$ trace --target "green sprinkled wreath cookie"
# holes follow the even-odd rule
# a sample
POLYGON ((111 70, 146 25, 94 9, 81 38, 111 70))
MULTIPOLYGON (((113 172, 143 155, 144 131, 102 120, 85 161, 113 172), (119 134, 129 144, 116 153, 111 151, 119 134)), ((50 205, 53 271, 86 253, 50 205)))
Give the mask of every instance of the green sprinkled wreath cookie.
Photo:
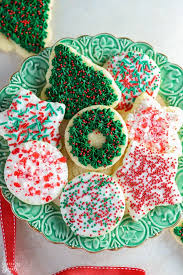
POLYGON ((92 106, 84 109, 77 113, 69 122, 66 129, 65 134, 65 143, 66 149, 68 153, 71 158, 77 165, 87 169, 95 170, 104 169, 115 164, 119 159, 122 155, 127 145, 127 129, 125 123, 120 115, 113 108, 105 106, 100 105, 96 106, 92 106))
POLYGON ((53 0, 23 0, 19 1, 5 0, 0 1, 0 48, 7 52, 7 51, 16 50, 20 54, 27 57, 31 53, 39 53, 44 47, 48 46, 48 41, 49 43, 51 37, 49 27, 50 16, 50 12, 52 7, 53 0))
POLYGON ((86 107, 93 105, 105 105, 113 107, 117 105, 119 101, 121 96, 121 92, 111 75, 103 68, 93 63, 92 61, 78 53, 72 48, 58 42, 53 49, 50 59, 50 68, 47 74, 47 85, 42 94, 43 99, 46 96, 50 101, 64 103, 66 106, 66 111, 65 118, 68 119, 72 118, 76 113, 86 107))

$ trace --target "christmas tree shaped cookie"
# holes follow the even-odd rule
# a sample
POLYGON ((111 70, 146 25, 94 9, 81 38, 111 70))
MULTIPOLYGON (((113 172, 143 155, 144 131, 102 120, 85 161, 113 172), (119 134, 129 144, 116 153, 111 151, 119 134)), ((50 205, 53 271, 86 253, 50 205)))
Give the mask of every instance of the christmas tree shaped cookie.
POLYGON ((26 0, 16 1, 6 0, 2 0, 0 3, 0 48, 5 51, 10 51, 15 50, 23 56, 27 56, 31 53, 39 53, 43 48, 47 46, 50 39, 49 20, 50 22, 50 13, 53 1, 54 0, 26 0))
POLYGON ((73 48, 67 46, 61 43, 57 43, 53 49, 50 59, 50 68, 47 74, 47 85, 45 89, 42 94, 43 99, 46 96, 51 101, 62 103, 66 104, 66 113, 65 118, 69 119, 79 111, 84 108, 94 105, 106 105, 111 107, 115 107, 119 102, 121 94, 120 90, 111 75, 103 68, 93 63, 92 61, 76 52, 73 48))

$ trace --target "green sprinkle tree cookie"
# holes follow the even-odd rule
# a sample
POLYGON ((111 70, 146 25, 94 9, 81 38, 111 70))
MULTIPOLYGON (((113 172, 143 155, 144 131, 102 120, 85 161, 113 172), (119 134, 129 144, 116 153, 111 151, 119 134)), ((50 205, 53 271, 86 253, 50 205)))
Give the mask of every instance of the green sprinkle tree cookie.
POLYGON ((51 1, 52 0, 20 0, 16 1, 8 0, 2 0, 0 3, 0 32, 6 36, 8 40, 12 40, 22 48, 29 52, 39 53, 41 49, 42 49, 46 46, 46 42, 48 37, 48 23, 51 1))
POLYGON ((93 105, 106 105, 114 107, 117 105, 120 99, 120 91, 118 87, 109 72, 108 72, 100 66, 96 65, 87 58, 79 54, 73 49, 58 42, 54 48, 51 56, 50 63, 50 69, 47 74, 47 80, 48 84, 46 88, 46 95, 51 101, 63 103, 66 105, 66 113, 65 118, 69 119, 76 113, 80 110, 86 107, 93 105))

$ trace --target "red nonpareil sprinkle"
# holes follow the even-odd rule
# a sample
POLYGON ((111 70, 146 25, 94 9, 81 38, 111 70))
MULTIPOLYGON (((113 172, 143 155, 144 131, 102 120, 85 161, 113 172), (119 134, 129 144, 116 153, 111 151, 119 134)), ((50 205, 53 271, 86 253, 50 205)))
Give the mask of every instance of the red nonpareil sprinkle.
POLYGON ((52 200, 52 197, 51 196, 47 196, 45 200, 47 201, 45 202, 48 202, 52 200))

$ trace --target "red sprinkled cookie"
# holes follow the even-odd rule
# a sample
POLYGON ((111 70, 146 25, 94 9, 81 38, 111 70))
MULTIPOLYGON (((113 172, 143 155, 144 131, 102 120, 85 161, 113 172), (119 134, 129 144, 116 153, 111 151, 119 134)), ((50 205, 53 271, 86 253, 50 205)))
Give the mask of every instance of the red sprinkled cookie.
POLYGON ((180 128, 183 122, 183 112, 181 109, 174 107, 161 107, 159 103, 154 99, 146 94, 142 94, 144 95, 139 96, 135 103, 131 113, 127 116, 126 120, 126 124, 128 129, 129 135, 129 140, 134 140, 138 142, 142 142, 151 150, 156 153, 175 153, 181 156, 182 152, 182 147, 177 132, 180 128))
POLYGON ((134 141, 130 145, 123 161, 123 165, 117 169, 116 174, 117 177, 125 195, 127 206, 129 210, 131 216, 134 220, 138 220, 146 214, 156 206, 161 205, 172 205, 183 202, 175 181, 178 163, 178 159, 176 154, 157 154, 153 153, 142 144, 140 144, 134 141))
POLYGON ((66 162, 66 158, 60 153, 60 151, 51 145, 45 142, 35 141, 32 141, 24 143, 12 150, 6 162, 4 173, 5 181, 10 192, 23 202, 33 205, 37 205, 44 204, 50 202, 59 196, 63 188, 67 182, 68 176, 68 170, 66 162))

